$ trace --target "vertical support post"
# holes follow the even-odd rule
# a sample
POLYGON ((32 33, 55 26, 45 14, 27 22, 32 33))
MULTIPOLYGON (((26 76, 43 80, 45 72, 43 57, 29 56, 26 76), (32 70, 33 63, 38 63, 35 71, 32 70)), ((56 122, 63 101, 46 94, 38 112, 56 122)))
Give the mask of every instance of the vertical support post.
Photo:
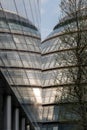
POLYGON ((3 91, 1 87, 0 89, 0 130, 3 130, 3 113, 4 115, 3 107, 4 103, 3 96, 3 92, 1 91, 3 91))
POLYGON ((11 112, 12 114, 11 107, 12 107, 11 104, 11 96, 9 94, 6 98, 6 102, 4 108, 5 106, 4 111, 4 121, 5 125, 4 126, 4 130, 11 130, 11 112))
POLYGON ((14 127, 15 129, 13 130, 19 130, 19 109, 17 107, 15 110, 15 114, 14 117, 15 115, 14 123, 14 127))
POLYGON ((21 123, 21 130, 25 130, 25 118, 22 118, 21 123))
POLYGON ((27 125, 27 130, 30 130, 30 125, 27 125))

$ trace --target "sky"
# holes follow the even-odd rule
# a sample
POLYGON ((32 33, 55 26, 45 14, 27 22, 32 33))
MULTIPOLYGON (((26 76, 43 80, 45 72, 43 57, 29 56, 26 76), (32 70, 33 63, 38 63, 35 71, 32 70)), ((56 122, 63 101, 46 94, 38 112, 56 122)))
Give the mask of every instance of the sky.
POLYGON ((60 10, 59 3, 60 5, 60 0, 41 0, 41 32, 42 40, 44 40, 50 33, 51 32, 52 32, 54 26, 57 24, 60 17, 60 10))

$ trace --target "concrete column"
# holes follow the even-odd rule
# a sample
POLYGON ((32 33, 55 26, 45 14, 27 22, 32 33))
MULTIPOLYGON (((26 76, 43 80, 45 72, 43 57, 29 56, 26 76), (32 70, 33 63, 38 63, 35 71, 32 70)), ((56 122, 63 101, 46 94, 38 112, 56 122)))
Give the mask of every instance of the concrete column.
POLYGON ((22 118, 21 123, 21 130, 25 130, 25 118, 22 118))
POLYGON ((11 130, 11 96, 10 95, 6 97, 6 100, 4 112, 4 121, 5 125, 4 126, 4 130, 11 130))
POLYGON ((14 117, 15 115, 14 120, 14 130, 19 130, 19 109, 17 107, 15 110, 15 114, 14 117))
POLYGON ((30 125, 27 125, 27 130, 30 130, 30 125))

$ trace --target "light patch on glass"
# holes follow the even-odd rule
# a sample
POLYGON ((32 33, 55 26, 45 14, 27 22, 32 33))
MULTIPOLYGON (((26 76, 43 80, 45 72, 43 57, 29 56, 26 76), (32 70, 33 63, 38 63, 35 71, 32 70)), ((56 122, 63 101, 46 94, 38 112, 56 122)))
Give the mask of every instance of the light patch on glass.
POLYGON ((37 103, 42 103, 41 92, 39 88, 33 88, 33 90, 35 97, 37 101, 37 103))

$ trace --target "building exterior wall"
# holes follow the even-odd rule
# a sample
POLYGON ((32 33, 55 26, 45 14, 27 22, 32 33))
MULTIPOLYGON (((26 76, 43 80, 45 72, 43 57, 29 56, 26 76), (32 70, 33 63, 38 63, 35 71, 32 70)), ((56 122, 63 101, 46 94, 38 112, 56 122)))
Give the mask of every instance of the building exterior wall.
POLYGON ((17 97, 19 102, 21 103, 24 110, 28 116, 33 125, 36 125, 34 126, 38 127, 37 121, 41 119, 41 115, 39 113, 40 108, 41 110, 41 105, 39 108, 37 104, 40 103, 41 103, 41 63, 40 58, 41 60, 40 43, 40 34, 36 27, 29 21, 24 18, 10 12, 0 11, 0 68, 2 72, 9 84, 11 88, 17 97), (37 98, 37 92, 39 92, 39 96, 37 98))
MULTIPOLYGON (((77 70, 77 61, 75 53, 76 43, 73 37, 75 37, 76 33, 75 23, 74 19, 65 19, 65 21, 62 20, 54 29, 52 33, 43 41, 41 46, 42 50, 42 60, 43 82, 42 87, 43 85, 42 93, 43 107, 43 111, 42 118, 45 125, 43 125, 43 130, 67 130, 75 130, 77 129, 76 122, 77 121, 79 117, 73 112, 72 111, 71 113, 69 108, 72 104, 73 103, 69 104, 71 97, 68 97, 70 99, 67 99, 67 89, 70 86, 74 87, 73 86, 74 82, 73 80, 73 76, 75 77, 77 70), (67 34, 65 30, 68 30, 68 27, 71 27, 72 34, 67 31, 67 34), (63 40, 64 38, 69 39, 68 43, 63 40), (74 74, 72 77, 69 70, 71 70, 74 74)), ((87 20, 85 19, 84 23, 83 21, 84 29, 85 29, 87 20)), ((82 33, 86 36, 87 31, 82 30, 82 33)), ((84 79, 83 78, 82 83, 86 83, 86 79, 84 79)), ((73 102, 75 102, 78 100, 74 98, 73 97, 73 102)), ((80 24, 81 20, 79 23, 80 24)))
MULTIPOLYGON (((38 30, 37 29, 31 22, 24 18, 10 12, 0 11, 0 67, 1 71, 8 82, 11 88, 15 94, 18 100, 21 104, 23 108, 36 130, 76 130, 76 124, 75 122, 77 118, 75 114, 68 112, 68 108, 70 104, 67 105, 65 98, 61 92, 63 88, 66 88, 73 83, 68 71, 69 68, 75 69, 76 64, 76 60, 75 57, 72 57, 73 53, 73 48, 75 47, 75 43, 71 46, 61 41, 63 35, 69 37, 69 34, 65 34, 64 30, 65 24, 62 25, 64 26, 56 26, 51 34, 41 43, 40 35, 38 30), (56 99, 57 96, 57 101, 56 99)), ((2 108, 2 106, 0 106, 0 111, 2 108)), ((73 28, 73 22, 72 24, 71 22, 72 26, 73 28)))

